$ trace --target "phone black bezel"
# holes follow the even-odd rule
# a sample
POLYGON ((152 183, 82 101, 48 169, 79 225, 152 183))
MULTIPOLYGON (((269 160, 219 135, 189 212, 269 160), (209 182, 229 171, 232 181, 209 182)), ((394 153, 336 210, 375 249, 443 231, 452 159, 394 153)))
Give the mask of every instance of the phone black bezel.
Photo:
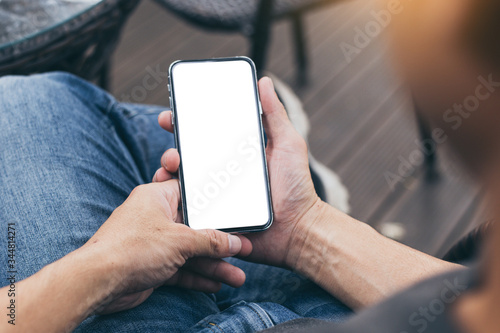
POLYGON ((231 57, 191 60, 178 60, 174 62, 169 66, 168 76, 169 86, 170 105, 172 112, 175 143, 180 156, 179 175, 179 180, 182 203, 182 210, 184 223, 189 226, 184 184, 184 180, 181 147, 179 139, 179 131, 176 114, 175 95, 175 87, 172 78, 172 71, 175 66, 180 63, 193 62, 217 62, 240 61, 245 61, 250 64, 252 71, 254 89, 258 115, 259 115, 259 122, 261 149, 263 159, 263 170, 265 174, 266 184, 267 200, 269 215, 268 220, 265 224, 257 226, 230 228, 218 229, 225 232, 236 232, 241 233, 263 231, 267 229, 272 225, 273 219, 272 201, 265 148, 264 132, 262 122, 262 109, 259 96, 256 71, 255 65, 251 59, 243 56, 231 57))

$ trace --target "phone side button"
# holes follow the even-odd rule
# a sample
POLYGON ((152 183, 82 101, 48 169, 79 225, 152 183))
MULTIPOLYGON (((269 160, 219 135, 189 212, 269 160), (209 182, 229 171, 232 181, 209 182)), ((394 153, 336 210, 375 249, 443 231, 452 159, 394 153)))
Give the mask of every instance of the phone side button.
POLYGON ((171 123, 173 127, 174 125, 174 113, 172 109, 171 114, 171 123))

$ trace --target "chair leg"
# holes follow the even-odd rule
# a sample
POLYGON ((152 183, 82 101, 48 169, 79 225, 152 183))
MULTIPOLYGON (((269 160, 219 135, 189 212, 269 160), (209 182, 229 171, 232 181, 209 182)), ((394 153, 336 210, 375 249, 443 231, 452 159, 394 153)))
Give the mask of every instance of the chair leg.
POLYGON ((424 163, 427 180, 434 180, 439 174, 436 166, 437 162, 437 147, 436 143, 432 137, 429 127, 426 121, 421 116, 417 106, 415 106, 415 113, 417 122, 418 130, 424 151, 425 158, 424 163))
POLYGON ((110 61, 112 60, 107 60, 103 65, 100 71, 98 82, 98 85, 103 89, 107 91, 109 91, 110 87, 109 81, 110 73, 110 61))
POLYGON ((251 57, 255 64, 258 75, 264 70, 265 66, 267 52, 268 42, 268 36, 261 34, 254 34, 251 38, 251 57))
POLYGON ((291 18, 292 22, 293 34, 295 46, 295 55, 298 67, 297 80, 299 85, 303 85, 307 84, 307 69, 308 65, 307 56, 307 48, 304 31, 303 18, 300 12, 295 12, 291 18))
POLYGON ((273 5, 273 0, 260 0, 255 22, 254 23, 253 32, 251 36, 251 57, 255 63, 258 76, 265 66, 267 51, 270 37, 273 5))

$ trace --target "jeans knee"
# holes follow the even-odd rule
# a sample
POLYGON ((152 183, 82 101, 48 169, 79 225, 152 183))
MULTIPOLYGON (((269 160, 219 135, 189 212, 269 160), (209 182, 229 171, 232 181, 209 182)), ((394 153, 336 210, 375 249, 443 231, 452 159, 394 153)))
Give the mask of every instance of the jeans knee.
POLYGON ((52 73, 49 73, 27 76, 14 75, 10 76, 5 76, 0 78, 0 107, 2 110, 14 104, 26 103, 33 100, 39 100, 55 94, 63 93, 61 85, 64 79, 68 79, 74 77, 73 75, 66 73, 61 73, 56 72, 52 73))
POLYGON ((18 133, 25 130, 32 131, 36 128, 44 128, 62 125, 64 121, 84 115, 78 113, 84 113, 93 108, 98 111, 106 111, 114 101, 107 93, 87 82, 71 74, 58 72, 27 76, 7 76, 0 78, 0 131, 18 133))

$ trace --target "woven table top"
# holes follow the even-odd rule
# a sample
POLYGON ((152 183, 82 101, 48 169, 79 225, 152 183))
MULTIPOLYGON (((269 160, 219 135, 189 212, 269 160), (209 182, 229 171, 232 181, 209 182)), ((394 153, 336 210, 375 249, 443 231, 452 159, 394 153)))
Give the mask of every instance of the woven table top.
POLYGON ((60 29, 67 31, 71 30, 72 21, 83 14, 89 11, 102 1, 100 0, 0 0, 0 51, 10 48, 41 35, 52 34, 53 31, 60 29))

